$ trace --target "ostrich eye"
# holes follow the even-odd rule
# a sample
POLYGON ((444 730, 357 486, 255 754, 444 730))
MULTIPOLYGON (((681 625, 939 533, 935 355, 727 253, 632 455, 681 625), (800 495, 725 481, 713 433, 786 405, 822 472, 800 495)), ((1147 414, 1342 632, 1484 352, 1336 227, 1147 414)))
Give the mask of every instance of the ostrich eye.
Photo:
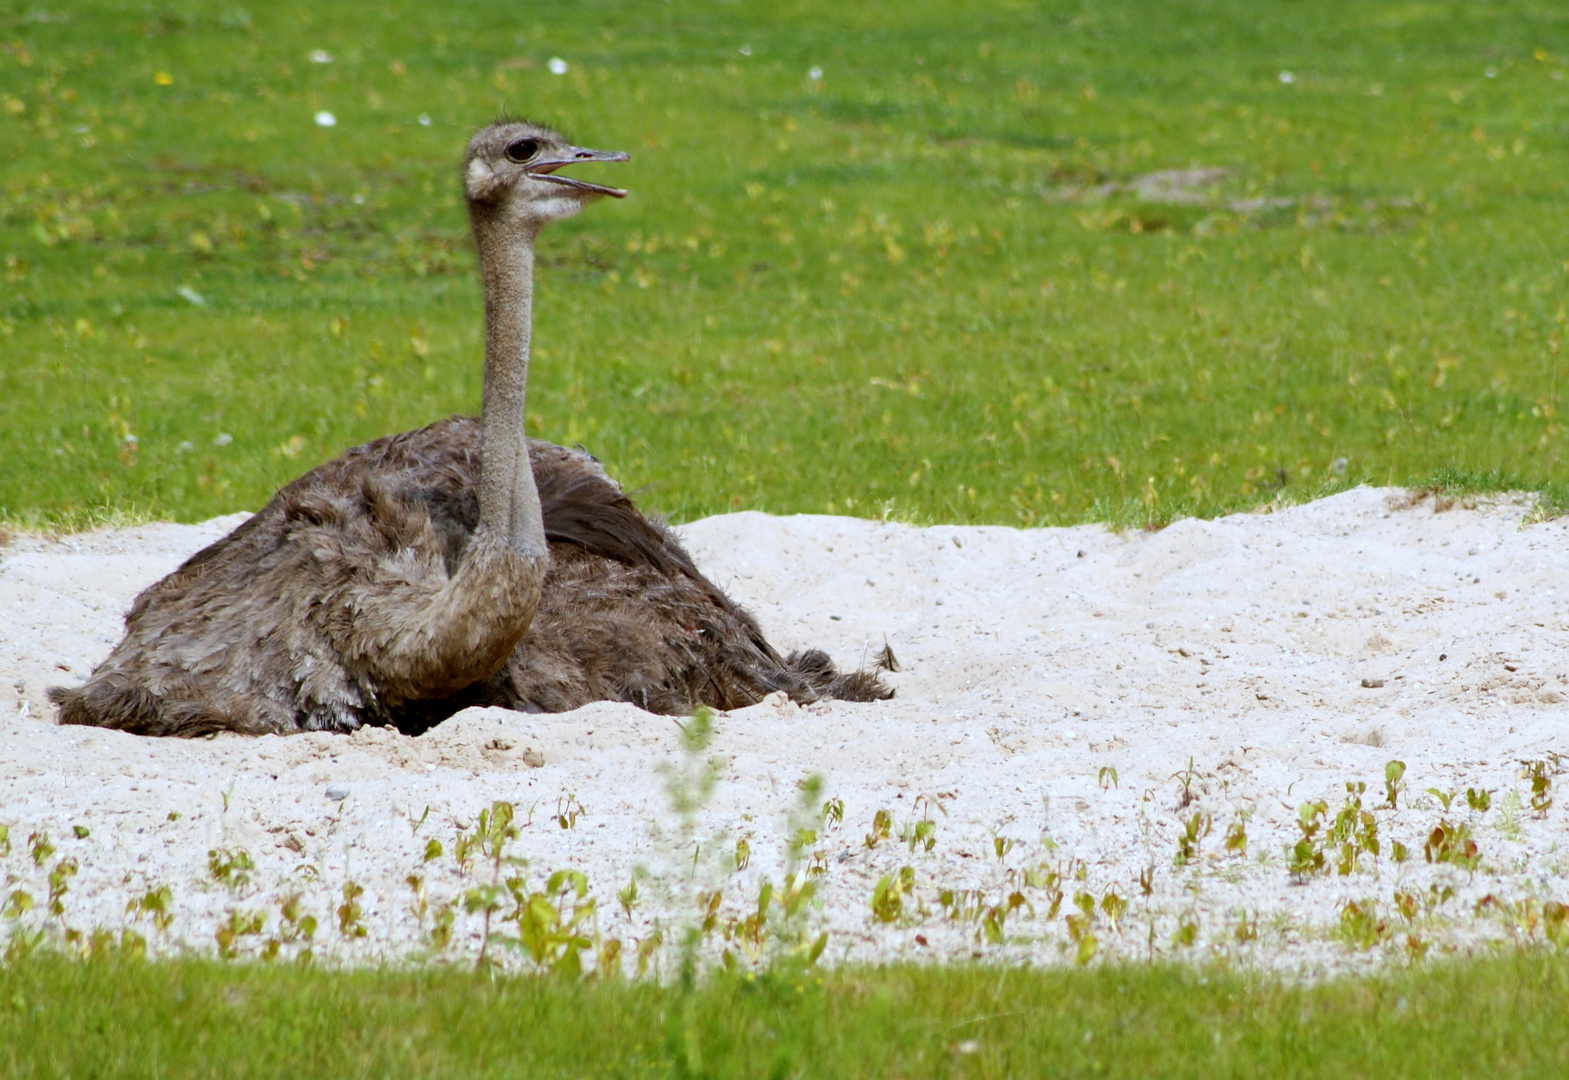
POLYGON ((539 143, 532 139, 524 139, 509 145, 505 151, 505 156, 509 161, 520 164, 526 163, 536 157, 539 151, 539 143))

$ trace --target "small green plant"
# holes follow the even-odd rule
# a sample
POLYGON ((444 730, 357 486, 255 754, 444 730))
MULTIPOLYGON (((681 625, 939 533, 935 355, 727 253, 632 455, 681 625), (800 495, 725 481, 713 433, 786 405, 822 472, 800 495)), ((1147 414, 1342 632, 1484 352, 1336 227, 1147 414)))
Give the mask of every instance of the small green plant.
POLYGON ((1554 802, 1550 794, 1552 783, 1548 762, 1543 760, 1527 761, 1521 777, 1530 780, 1530 795, 1529 804, 1534 814, 1539 818, 1544 818, 1554 802))
POLYGON ((1185 769, 1172 774, 1171 779, 1177 780, 1180 786, 1178 809, 1186 809, 1193 801, 1192 785, 1197 776, 1193 763, 1194 758, 1190 757, 1185 769))
POLYGON ((1247 810, 1238 810, 1234 819, 1228 827, 1224 840, 1224 849, 1228 854, 1232 854, 1242 857, 1246 856, 1248 839, 1246 825, 1247 820, 1250 815, 1247 810))
POLYGON ((10 829, 8 825, 0 824, 0 857, 5 857, 11 855, 10 829))
POLYGON ((1430 787, 1423 790, 1438 799, 1444 812, 1448 814, 1453 801, 1459 794, 1458 789, 1447 791, 1447 792, 1435 787, 1430 787))
POLYGON ((1403 780, 1406 769, 1405 762, 1398 760, 1392 760, 1386 763, 1384 771, 1386 800, 1384 806, 1389 809, 1396 809, 1399 795, 1405 786, 1403 780))
POLYGON ((900 831, 900 840, 904 843, 912 854, 918 846, 927 854, 935 848, 937 825, 931 814, 934 808, 946 816, 946 810, 940 801, 925 795, 919 795, 916 799, 911 811, 911 818, 902 825, 900 831))
POLYGON ((1179 918, 1177 927, 1172 939, 1174 945, 1184 948, 1192 947, 1197 942, 1198 934, 1198 927, 1197 922, 1191 914, 1183 914, 1179 918))
POLYGON ((1480 861, 1478 846, 1472 836, 1469 824, 1452 822, 1442 818, 1429 834, 1424 845, 1424 854, 1427 862, 1437 864, 1449 863, 1461 867, 1469 873, 1474 873, 1480 861))
POLYGON ((1542 923, 1544 936, 1548 942, 1561 949, 1569 947, 1569 907, 1560 902, 1549 900, 1542 905, 1542 923))
POLYGON ((901 868, 897 874, 886 874, 881 876, 874 887, 870 903, 873 917, 882 923, 896 923, 903 919, 905 912, 904 898, 913 892, 915 884, 915 871, 908 865, 901 868))
POLYGON ((875 849, 879 843, 889 838, 892 829, 893 819, 891 812, 886 809, 880 809, 874 813, 871 831, 865 836, 864 845, 869 851, 875 849))
POLYGON ((0 909, 0 915, 8 919, 15 920, 34 908, 35 902, 31 894, 19 888, 13 890, 8 896, 4 907, 0 909))
POLYGON ((1109 889, 1103 896, 1100 905, 1101 911, 1114 931, 1119 931, 1122 918, 1126 908, 1126 900, 1113 889, 1109 889))
POLYGON ((173 920, 172 904, 173 898, 171 889, 167 886, 147 889, 142 896, 134 898, 126 904, 126 913, 132 915, 134 920, 140 920, 143 915, 149 916, 156 929, 160 932, 167 931, 173 920))
POLYGON ((736 872, 744 871, 750 865, 750 844, 747 836, 742 836, 737 839, 734 850, 733 861, 734 868, 736 872))
POLYGON ((617 900, 625 915, 630 918, 640 899, 639 888, 635 874, 628 882, 628 884, 617 892, 617 900))
POLYGON ((232 909, 227 912, 227 919, 217 927, 214 933, 220 957, 226 960, 232 960, 238 956, 242 938, 262 935, 265 923, 265 915, 261 912, 247 913, 232 909))
POLYGON ((69 889, 68 881, 78 873, 79 868, 78 861, 73 857, 61 857, 50 870, 47 879, 49 890, 47 905, 47 912, 50 917, 63 919, 64 913, 63 898, 69 889))
POLYGON ((842 824, 844 816, 844 801, 840 798, 833 798, 824 802, 822 809, 822 817, 829 828, 835 828, 842 824))
POLYGON ((1104 766, 1099 769, 1097 778, 1099 786, 1104 792, 1113 787, 1119 787, 1117 770, 1111 766, 1104 766))
POLYGON ((1345 785, 1349 797, 1336 816, 1325 841, 1326 846, 1340 848, 1336 866, 1338 874, 1346 876, 1356 872, 1363 856, 1378 857, 1381 849, 1378 837, 1378 826, 1373 814, 1363 808, 1361 800, 1366 788, 1365 782, 1350 783, 1345 785))
POLYGON ((251 872, 255 869, 254 860, 245 848, 229 848, 209 849, 208 856, 208 872, 213 881, 225 886, 232 893, 237 893, 249 884, 251 872))
POLYGON ((1075 963, 1082 966, 1088 963, 1094 956, 1098 948, 1098 940, 1092 931, 1095 907, 1094 897, 1090 894, 1082 891, 1074 895, 1073 903, 1078 913, 1067 915, 1064 919, 1070 942, 1075 946, 1075 963))
POLYGON ((263 961, 271 961, 277 958, 283 949, 288 948, 295 950, 295 962, 303 967, 312 963, 313 953, 310 946, 318 926, 318 919, 304 911, 302 899, 298 893, 290 893, 279 902, 280 925, 278 933, 268 938, 258 955, 263 961))
POLYGON ((1479 813, 1486 813, 1491 807, 1491 791, 1467 787, 1466 798, 1468 807, 1472 810, 1479 813))
POLYGON ((1397 864, 1405 862, 1409 854, 1409 850, 1406 845, 1398 841, 1392 841, 1390 846, 1391 856, 1392 860, 1397 864))
POLYGON ((1320 834, 1328 808, 1326 803, 1321 800, 1303 804, 1298 810, 1298 826, 1301 837, 1291 849, 1289 855, 1289 871, 1301 881, 1308 877, 1325 871, 1327 862, 1323 849, 1323 838, 1320 834))
POLYGON ((563 793, 557 800, 555 813, 552 817, 562 829, 573 829, 580 818, 588 812, 574 793, 563 793))
POLYGON ((78 839, 85 839, 90 836, 90 832, 89 828, 83 825, 77 824, 72 826, 73 835, 78 839))
MULTIPOLYGON (((513 914, 518 930, 516 943, 541 971, 571 979, 579 978, 583 973, 582 954, 594 946, 586 927, 593 921, 598 906, 589 892, 587 877, 578 870, 564 869, 553 872, 544 889, 536 892, 524 891, 516 878, 507 883, 517 903, 513 914)), ((710 921, 716 918, 719 897, 716 891, 712 898, 707 916, 710 921)))
POLYGON ((336 910, 340 934, 350 940, 367 936, 367 931, 361 922, 364 911, 358 899, 365 893, 363 887, 351 880, 344 882, 341 890, 344 902, 336 910))
POLYGON ((1258 924, 1256 918, 1250 918, 1247 911, 1243 909, 1238 911, 1238 919, 1233 931, 1233 940, 1239 944, 1245 944, 1256 940, 1258 936, 1258 924))
POLYGON ((1209 813, 1196 812, 1184 823, 1177 840, 1178 850, 1175 859, 1176 866, 1186 865, 1197 857, 1199 844, 1211 831, 1212 822, 1209 813))
POLYGON ((49 840, 47 832, 35 831, 29 835, 29 853, 34 865, 41 868, 43 864, 56 850, 49 840))
POLYGON ((1402 890, 1396 889, 1393 894, 1393 899, 1396 910, 1408 925, 1413 923, 1420 910, 1420 900, 1416 894, 1408 890, 1402 890))
POLYGON ((440 858, 444 853, 443 846, 439 840, 433 837, 428 839, 423 851, 422 858, 423 862, 428 863, 440 858))
POLYGON ((1370 899, 1362 901, 1347 901, 1342 905, 1337 930, 1340 937, 1349 944, 1365 951, 1389 939, 1393 935, 1387 921, 1379 916, 1376 902, 1370 899))

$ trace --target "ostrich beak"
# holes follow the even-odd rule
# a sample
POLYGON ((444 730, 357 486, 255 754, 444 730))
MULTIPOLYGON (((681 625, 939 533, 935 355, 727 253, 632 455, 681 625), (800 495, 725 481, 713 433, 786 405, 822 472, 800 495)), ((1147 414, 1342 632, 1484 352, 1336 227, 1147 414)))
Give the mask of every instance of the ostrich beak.
POLYGON ((565 176, 553 175, 557 170, 569 165, 585 162, 626 162, 631 160, 626 152, 594 150, 568 146, 563 150, 527 166, 527 173, 531 176, 575 189, 588 194, 606 195, 617 198, 624 198, 627 194, 626 190, 592 183, 565 176))

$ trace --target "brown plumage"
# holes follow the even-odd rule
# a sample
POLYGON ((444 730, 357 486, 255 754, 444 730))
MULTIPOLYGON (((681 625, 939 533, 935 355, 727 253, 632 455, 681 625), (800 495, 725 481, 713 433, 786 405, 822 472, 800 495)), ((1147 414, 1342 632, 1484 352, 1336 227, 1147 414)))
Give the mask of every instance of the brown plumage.
POLYGON ((531 318, 533 239, 543 224, 574 212, 590 198, 624 193, 551 174, 576 160, 624 160, 624 156, 578 150, 549 130, 523 123, 485 128, 470 144, 464 177, 486 291, 485 412, 480 420, 459 417, 355 447, 282 488, 258 514, 138 596, 126 618, 126 636, 82 688, 50 690, 63 723, 96 725, 152 735, 352 730, 364 724, 389 724, 415 734, 468 705, 491 704, 535 711, 563 711, 597 700, 622 700, 662 713, 745 706, 778 689, 803 702, 827 696, 870 701, 892 696, 872 671, 840 675, 820 650, 779 657, 749 615, 702 575, 668 529, 642 515, 589 455, 521 437, 531 318))

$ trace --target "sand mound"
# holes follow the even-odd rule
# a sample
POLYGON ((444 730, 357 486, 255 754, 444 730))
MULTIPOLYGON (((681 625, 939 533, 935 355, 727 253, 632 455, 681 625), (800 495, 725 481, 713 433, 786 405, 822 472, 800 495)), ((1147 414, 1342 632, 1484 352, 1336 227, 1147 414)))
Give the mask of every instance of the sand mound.
MULTIPOLYGON (((1569 718, 1569 610, 1555 590, 1569 578, 1569 525, 1531 519, 1526 501, 1502 499, 1471 508, 1362 488, 1280 513, 1180 522, 1160 532, 942 527, 744 513, 702 520, 680 530, 702 566, 754 612, 779 647, 821 646, 852 667, 889 643, 902 665, 893 702, 798 707, 779 699, 717 718, 718 786, 690 835, 681 833, 660 764, 680 761, 680 732, 674 721, 611 703, 553 716, 471 709, 419 739, 387 732, 177 742, 54 726, 45 686, 82 680, 119 637, 121 614, 138 591, 243 518, 13 542, 0 552, 0 819, 11 830, 5 889, 36 900, 13 927, 136 928, 157 948, 214 947, 214 932, 233 912, 266 914, 264 931, 237 939, 243 955, 279 931, 279 900, 293 893, 320 922, 316 953, 353 962, 423 954, 438 912, 491 871, 457 866, 452 839, 496 799, 516 805, 520 830, 507 871, 536 889, 555 868, 581 869, 599 903, 599 930, 628 944, 694 918, 696 891, 722 891, 711 948, 723 948, 727 922, 753 910, 760 880, 780 881, 797 781, 816 771, 844 819, 820 824, 807 854, 821 871, 811 933, 829 930, 829 959, 982 955, 1047 960, 1080 955, 1079 939, 1093 933, 1102 956, 1224 953, 1309 971, 1367 956, 1554 932, 1552 901, 1569 901, 1559 839, 1569 803, 1554 772, 1569 718), (1323 873, 1289 872, 1301 805, 1322 800, 1326 809, 1303 857, 1324 856, 1323 873), (347 880, 362 885, 363 937, 344 936, 335 913, 347 880), (46 918, 47 871, 69 856, 79 865, 55 919, 46 918), (169 928, 126 914, 127 902, 168 886, 169 928), (875 882, 908 865, 914 888, 872 912, 875 882), (208 852, 234 863, 242 848, 253 864, 243 885, 215 881, 208 852), (651 872, 629 917, 613 897, 640 866, 651 872), (1385 809, 1385 764, 1406 764, 1398 809, 1385 809), (57 851, 35 867, 26 838, 45 831, 57 851), (1352 797, 1363 803, 1337 842, 1323 840, 1352 797), (1522 762, 1545 762, 1536 808, 1522 762), (869 848, 875 812, 887 809, 892 833, 869 848), (1466 803, 1465 788, 1490 791, 1487 810, 1466 803), (1246 830, 1245 852, 1225 847, 1234 825, 1246 830), (735 841, 745 838, 751 860, 734 870, 735 841), (445 853, 422 861, 432 837, 445 853)), ((473 955, 481 923, 459 907, 449 954, 473 955)))

